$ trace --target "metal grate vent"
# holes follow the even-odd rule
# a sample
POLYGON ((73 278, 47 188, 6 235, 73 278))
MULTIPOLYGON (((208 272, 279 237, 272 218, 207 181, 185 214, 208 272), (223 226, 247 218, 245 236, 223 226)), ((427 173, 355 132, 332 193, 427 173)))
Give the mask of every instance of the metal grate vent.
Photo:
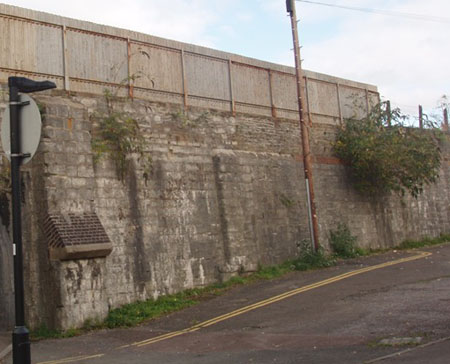
POLYGON ((44 230, 47 237, 50 254, 50 258, 55 260, 81 259, 107 256, 112 250, 112 245, 98 217, 95 213, 86 213, 81 215, 73 214, 49 215, 46 219, 44 225, 44 230))

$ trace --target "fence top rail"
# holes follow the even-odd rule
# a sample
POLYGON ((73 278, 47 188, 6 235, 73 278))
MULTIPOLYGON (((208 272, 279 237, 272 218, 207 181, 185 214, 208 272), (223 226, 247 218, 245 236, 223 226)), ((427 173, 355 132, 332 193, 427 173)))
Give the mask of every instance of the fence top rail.
MULTIPOLYGON (((226 61, 230 60, 235 63, 273 71, 283 74, 295 75, 295 71, 293 67, 285 66, 235 54, 225 52, 201 46, 167 39, 125 29, 92 23, 93 22, 84 21, 18 7, 0 3, 0 14, 19 21, 23 21, 46 26, 65 27, 69 30, 92 34, 120 40, 136 42, 143 44, 153 45, 170 50, 182 50, 189 53, 197 55, 226 61)), ((338 83, 342 86, 346 86, 365 89, 371 92, 377 93, 377 87, 373 85, 362 83, 310 71, 305 71, 305 77, 335 84, 338 83)))

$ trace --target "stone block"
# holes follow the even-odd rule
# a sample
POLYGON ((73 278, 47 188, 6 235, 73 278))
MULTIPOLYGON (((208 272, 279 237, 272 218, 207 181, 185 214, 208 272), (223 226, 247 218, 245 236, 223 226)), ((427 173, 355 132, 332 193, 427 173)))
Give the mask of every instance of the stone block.
POLYGON ((48 164, 46 168, 46 171, 48 174, 63 175, 66 173, 66 166, 60 164, 52 163, 50 164, 48 164))
POLYGON ((78 175, 78 169, 77 167, 72 165, 68 165, 66 168, 66 175, 69 177, 77 177, 78 175))
POLYGON ((71 181, 72 187, 77 188, 82 188, 86 186, 87 184, 87 179, 85 178, 71 178, 71 181))
POLYGON ((71 132, 69 130, 63 129, 55 129, 55 134, 54 138, 56 138, 56 142, 57 141, 61 143, 73 140, 73 136, 71 132))
POLYGON ((91 178, 95 177, 94 176, 94 169, 93 171, 92 165, 88 164, 86 165, 79 165, 77 168, 77 173, 78 177, 91 178))

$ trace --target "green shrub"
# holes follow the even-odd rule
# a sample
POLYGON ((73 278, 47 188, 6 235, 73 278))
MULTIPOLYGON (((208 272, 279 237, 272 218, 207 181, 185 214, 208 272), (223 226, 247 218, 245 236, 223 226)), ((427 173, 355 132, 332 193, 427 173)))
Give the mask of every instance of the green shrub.
POLYGON ((352 235, 347 225, 342 223, 340 223, 335 231, 331 230, 330 233, 330 245, 333 251, 338 257, 345 258, 353 258, 362 255, 364 255, 364 251, 356 246, 357 237, 352 235))
POLYGON ((306 241, 302 241, 299 247, 300 249, 300 254, 298 258, 292 262, 293 268, 296 270, 302 271, 312 269, 327 267, 334 265, 336 261, 333 256, 327 254, 325 250, 321 247, 315 252, 310 242, 305 240, 306 241))
POLYGON ((399 109, 395 109, 390 113, 386 108, 386 104, 382 103, 372 108, 368 116, 360 120, 352 119, 346 119, 342 126, 338 128, 337 139, 333 146, 336 155, 349 166, 350 175, 356 189, 363 193, 376 197, 394 191, 404 195, 407 191, 416 198, 423 190, 424 186, 435 182, 438 177, 441 161, 441 155, 440 144, 444 134, 428 119, 424 120, 425 129, 414 128, 405 125, 406 116, 402 115, 399 109))

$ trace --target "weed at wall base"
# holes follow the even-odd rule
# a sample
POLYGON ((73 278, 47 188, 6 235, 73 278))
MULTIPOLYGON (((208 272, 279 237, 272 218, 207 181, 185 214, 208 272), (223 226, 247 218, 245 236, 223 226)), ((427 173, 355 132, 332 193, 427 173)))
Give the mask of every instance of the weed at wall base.
POLYGON ((441 233, 439 237, 434 238, 426 237, 421 240, 406 240, 401 243, 398 247, 398 249, 411 249, 422 248, 428 246, 438 245, 443 243, 450 242, 450 233, 441 233))
MULTIPOLYGON (((334 233, 339 239, 335 238, 335 242, 340 242, 345 248, 338 244, 334 254, 329 254, 322 247, 315 253, 310 242, 305 240, 299 244, 299 255, 297 259, 285 262, 279 265, 260 267, 258 271, 245 277, 239 276, 234 277, 227 281, 213 284, 206 287, 189 289, 172 295, 162 296, 155 300, 150 300, 131 303, 110 311, 105 321, 97 321, 87 320, 82 328, 63 331, 52 330, 43 325, 30 333, 33 340, 73 337, 92 330, 110 328, 129 327, 136 326, 150 320, 194 305, 202 301, 222 294, 231 288, 261 280, 269 280, 277 278, 295 270, 300 271, 329 267, 336 264, 338 258, 348 258, 351 253, 357 252, 357 256, 370 254, 371 250, 367 252, 354 246, 356 241, 345 225, 340 224, 334 233)), ((450 234, 442 234, 436 238, 425 238, 419 241, 408 240, 399 245, 396 249, 407 249, 420 248, 450 242, 450 234)))
POLYGON ((30 336, 32 341, 36 341, 44 339, 61 338, 68 338, 80 335, 83 331, 80 329, 73 328, 66 330, 57 330, 49 328, 44 324, 30 331, 30 336))
POLYGON ((329 239, 331 248, 337 257, 344 258, 353 258, 368 254, 362 249, 356 246, 357 237, 352 235, 347 225, 340 222, 336 230, 330 230, 330 237, 329 239))
POLYGON ((314 251, 311 243, 307 240, 303 240, 299 245, 299 257, 292 262, 293 268, 295 270, 301 271, 320 268, 328 267, 332 266, 336 264, 336 258, 329 254, 321 247, 316 251, 314 251))

